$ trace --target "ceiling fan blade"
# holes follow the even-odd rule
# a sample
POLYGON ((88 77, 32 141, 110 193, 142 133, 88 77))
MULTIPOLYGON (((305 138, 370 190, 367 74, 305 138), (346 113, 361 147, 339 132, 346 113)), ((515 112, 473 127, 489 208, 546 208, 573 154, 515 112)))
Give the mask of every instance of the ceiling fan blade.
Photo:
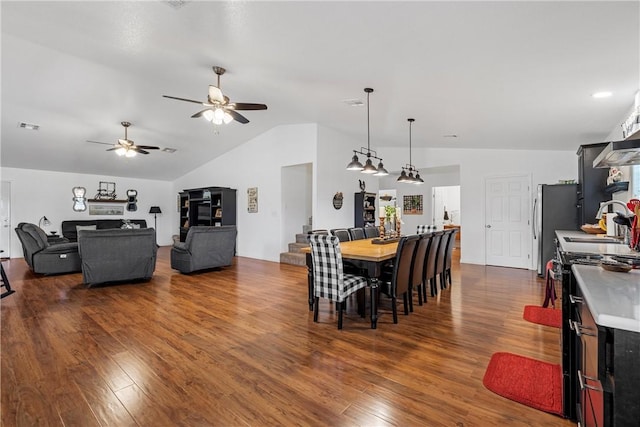
POLYGON ((107 151, 113 151, 118 149, 122 147, 119 146, 115 146, 111 148, 106 150, 107 151))
POLYGON ((134 146, 130 148, 130 149, 141 154, 149 154, 149 152, 143 149, 139 149, 141 148, 137 146, 134 146))
POLYGON ((225 99, 225 98, 222 92, 218 87, 211 85, 209 85, 208 95, 210 103, 211 102, 213 102, 224 103, 225 99))
POLYGON ((192 115, 191 118, 197 118, 202 116, 206 111, 210 111, 211 109, 212 108, 207 108, 205 109, 200 111, 192 115))
POLYGON ((266 110, 267 108, 268 107, 264 104, 254 103, 234 103, 229 106, 229 107, 234 109, 237 110, 266 110))
POLYGON ((135 146, 135 147, 146 150, 156 150, 160 148, 156 146, 139 145, 135 146))
POLYGON ((233 110, 229 109, 225 110, 233 117, 233 119, 243 124, 245 124, 249 123, 249 120, 245 117, 239 113, 233 110))
POLYGON ((115 145, 111 143, 107 143, 96 141, 88 140, 86 142, 99 144, 108 145, 114 146, 112 145, 115 145))
POLYGON ((176 97, 171 96, 163 95, 163 97, 176 100, 182 101, 195 103, 203 105, 207 105, 201 101, 198 101, 184 98, 176 97))

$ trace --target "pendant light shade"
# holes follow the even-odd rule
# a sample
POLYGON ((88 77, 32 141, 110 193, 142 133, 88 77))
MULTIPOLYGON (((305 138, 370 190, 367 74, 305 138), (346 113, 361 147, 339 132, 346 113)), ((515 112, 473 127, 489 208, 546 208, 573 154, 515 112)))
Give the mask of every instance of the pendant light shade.
POLYGON ((353 155, 352 160, 347 166, 346 170, 352 170, 359 171, 366 174, 371 174, 375 176, 383 176, 388 175, 388 171, 384 167, 381 158, 377 157, 377 153, 373 150, 370 149, 370 126, 369 95, 373 92, 373 88, 365 88, 364 90, 367 94, 367 148, 363 147, 359 150, 353 150, 354 155, 353 155), (357 154, 366 155, 367 159, 364 166, 359 161, 357 154), (377 168, 373 163, 372 158, 380 161, 379 162, 377 168))
POLYGON ((363 165, 360 163, 358 158, 354 150, 354 156, 353 154, 352 160, 347 166, 347 170, 353 170, 360 171, 363 169, 363 165))

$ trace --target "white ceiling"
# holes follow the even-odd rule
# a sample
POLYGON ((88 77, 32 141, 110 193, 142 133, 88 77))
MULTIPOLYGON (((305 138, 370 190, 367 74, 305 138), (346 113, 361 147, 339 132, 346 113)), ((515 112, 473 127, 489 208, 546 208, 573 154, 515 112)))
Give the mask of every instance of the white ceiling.
POLYGON ((640 84, 640 2, 568 2, 397 2, 189 2, 177 9, 162 1, 132 2, 45 2, 1 1, 2 93, 2 166, 171 180, 277 125, 315 122, 338 130, 366 142, 366 109, 346 106, 344 99, 367 100, 363 89, 371 86, 371 146, 384 157, 384 147, 408 146, 407 117, 414 117, 413 147, 449 147, 572 150, 582 143, 602 142, 630 108, 640 84), (218 127, 189 116, 201 109, 198 105, 162 98, 163 94, 205 101, 208 85, 217 83, 212 65, 227 67, 220 86, 232 101, 266 103, 269 110, 242 112, 252 122, 218 127), (114 143, 124 135, 120 121, 132 121, 128 136, 138 144, 177 148, 176 154, 158 152, 125 160, 86 139, 114 143), (614 93, 612 98, 594 100, 590 94, 604 89, 614 93), (41 125, 37 132, 17 128, 20 121, 41 125))

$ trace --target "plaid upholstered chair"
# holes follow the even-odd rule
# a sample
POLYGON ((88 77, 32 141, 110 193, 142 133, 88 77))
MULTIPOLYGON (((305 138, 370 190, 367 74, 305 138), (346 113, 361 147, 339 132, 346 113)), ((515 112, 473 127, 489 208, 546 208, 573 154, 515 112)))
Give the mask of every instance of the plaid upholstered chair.
POLYGON ((368 282, 367 278, 351 274, 344 273, 341 253, 338 239, 336 236, 324 235, 309 235, 313 269, 313 281, 315 302, 314 303, 314 322, 318 321, 319 301, 320 297, 328 299, 336 303, 338 310, 338 329, 342 329, 343 312, 346 306, 346 298, 357 291, 367 286, 368 282))
POLYGON ((436 228, 435 226, 427 225, 417 225, 417 229, 416 234, 422 234, 436 230, 436 228))

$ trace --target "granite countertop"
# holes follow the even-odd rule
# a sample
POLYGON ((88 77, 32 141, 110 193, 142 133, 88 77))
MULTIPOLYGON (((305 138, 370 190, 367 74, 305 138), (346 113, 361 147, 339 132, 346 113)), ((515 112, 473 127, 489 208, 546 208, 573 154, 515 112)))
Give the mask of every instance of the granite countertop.
POLYGON ((564 238, 581 238, 595 240, 601 237, 580 231, 557 230, 556 233, 561 251, 569 253, 590 254, 594 254, 629 257, 640 259, 640 253, 632 250, 628 245, 617 243, 596 243, 574 242, 569 242, 564 238))
POLYGON ((585 301, 596 323, 601 326, 625 330, 640 333, 640 270, 632 270, 627 273, 607 271, 598 266, 584 265, 573 265, 572 269, 585 301))

